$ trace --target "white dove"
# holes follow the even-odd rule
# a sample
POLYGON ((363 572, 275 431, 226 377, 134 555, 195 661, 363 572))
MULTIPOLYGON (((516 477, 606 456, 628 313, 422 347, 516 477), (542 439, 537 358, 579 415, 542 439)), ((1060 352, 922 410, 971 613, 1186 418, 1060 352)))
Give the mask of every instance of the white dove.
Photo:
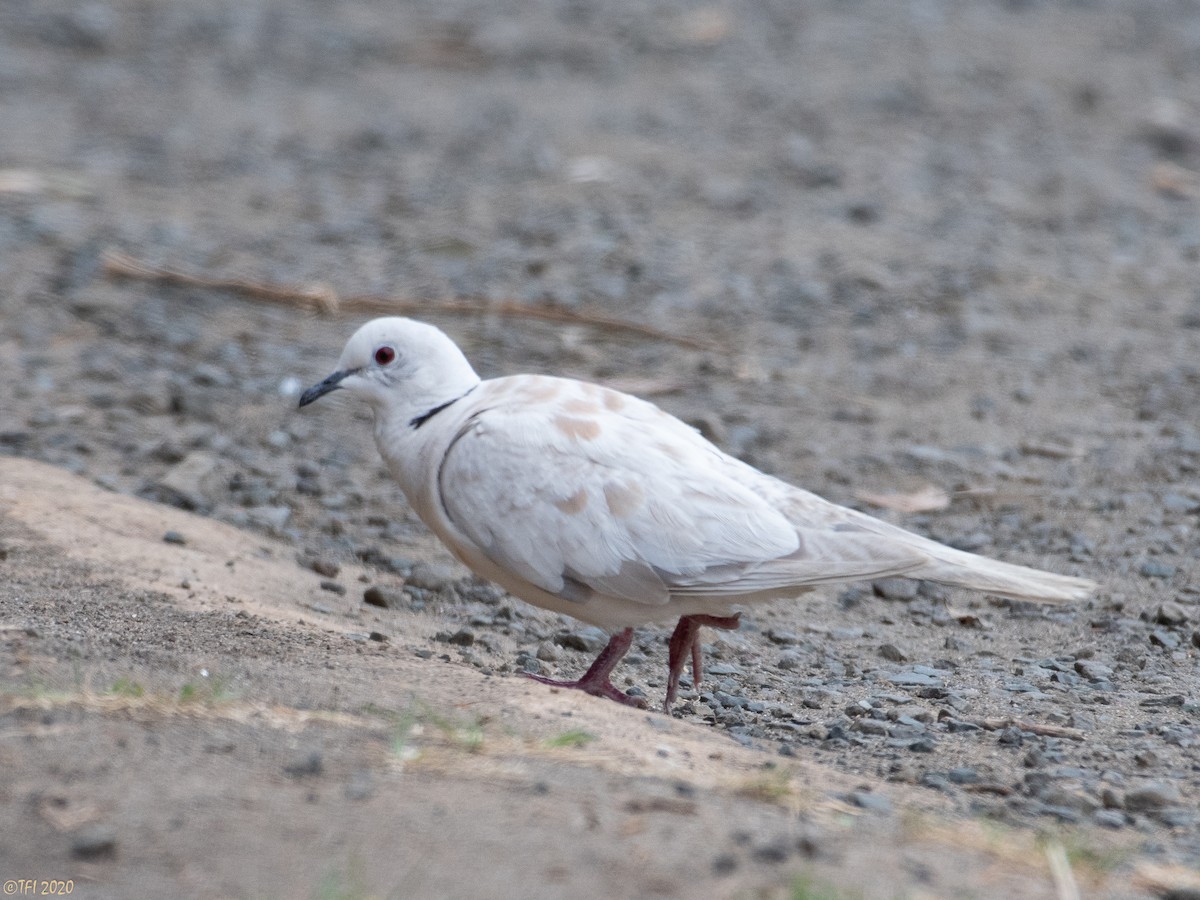
POLYGON ((631 645, 634 625, 680 617, 669 643, 669 676, 664 707, 669 712, 688 656, 697 687, 701 678, 700 625, 736 629, 739 605, 799 594, 818 585, 903 576, 1025 599, 1062 603, 1087 597, 1096 586, 1090 581, 1008 564, 954 549, 828 501, 759 471, 719 450, 689 426, 646 401, 599 385, 564 378, 524 374, 482 381, 457 346, 435 326, 397 316, 368 321, 348 340, 335 372, 302 394, 301 408, 337 389, 347 389, 372 407, 377 447, 418 516, 466 566, 527 602, 602 627, 613 636, 583 677, 575 681, 536 680, 642 707, 645 702, 612 686, 609 675, 631 645))

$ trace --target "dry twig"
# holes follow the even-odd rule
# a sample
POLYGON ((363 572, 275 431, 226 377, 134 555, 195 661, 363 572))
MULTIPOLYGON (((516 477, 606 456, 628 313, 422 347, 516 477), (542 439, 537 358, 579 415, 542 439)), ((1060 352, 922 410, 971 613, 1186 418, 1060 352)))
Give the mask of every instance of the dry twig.
POLYGON ((971 719, 967 721, 985 730, 994 731, 1014 726, 1020 730, 1043 736, 1065 738, 1078 741, 1083 741, 1085 737, 1084 732, 1074 728, 1029 722, 1009 717, 1003 718, 993 718, 971 719))
POLYGON ((372 295, 361 295, 341 298, 332 286, 322 283, 303 285, 286 285, 242 279, 216 278, 191 274, 171 268, 152 265, 116 251, 107 251, 103 257, 103 270, 108 277, 124 277, 218 290, 227 290, 258 300, 285 305, 302 305, 327 315, 350 312, 388 315, 419 314, 484 315, 488 314, 586 326, 605 330, 625 332, 698 350, 711 350, 715 347, 708 342, 592 312, 528 306, 511 301, 491 302, 474 299, 427 301, 411 301, 372 295))

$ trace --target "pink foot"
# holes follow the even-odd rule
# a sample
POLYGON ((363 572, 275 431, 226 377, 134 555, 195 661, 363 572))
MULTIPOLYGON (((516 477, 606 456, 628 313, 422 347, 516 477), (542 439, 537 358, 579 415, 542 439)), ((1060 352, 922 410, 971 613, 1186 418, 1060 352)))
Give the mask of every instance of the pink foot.
POLYGON ((608 698, 624 705, 640 708, 646 708, 646 702, 643 698, 631 696, 613 686, 610 681, 612 671, 629 649, 633 638, 633 628, 627 628, 613 636, 587 671, 580 679, 573 681, 558 680, 534 674, 525 674, 532 680, 555 687, 581 690, 591 695, 608 698))
POLYGON ((680 679, 687 656, 691 657, 693 686, 698 688, 702 677, 702 651, 698 633, 702 625, 728 630, 736 630, 739 626, 740 613, 723 617, 704 614, 681 616, 669 642, 669 678, 663 711, 669 715, 671 706, 677 694, 680 679))

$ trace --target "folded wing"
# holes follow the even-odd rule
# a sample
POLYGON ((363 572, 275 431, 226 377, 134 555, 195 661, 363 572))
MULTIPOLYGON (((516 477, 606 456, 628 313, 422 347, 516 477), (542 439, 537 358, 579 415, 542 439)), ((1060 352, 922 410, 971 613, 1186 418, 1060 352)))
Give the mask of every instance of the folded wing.
POLYGON ((910 572, 929 562, 926 554, 838 521, 796 523, 766 493, 744 479, 742 469, 782 486, 719 452, 693 430, 645 401, 620 394, 620 412, 575 404, 582 412, 564 412, 562 397, 549 404, 508 403, 482 408, 463 425, 445 456, 439 474, 440 497, 449 518, 491 561, 550 593, 581 602, 602 595, 662 606, 674 596, 737 596, 787 591, 830 582, 861 580, 910 572))

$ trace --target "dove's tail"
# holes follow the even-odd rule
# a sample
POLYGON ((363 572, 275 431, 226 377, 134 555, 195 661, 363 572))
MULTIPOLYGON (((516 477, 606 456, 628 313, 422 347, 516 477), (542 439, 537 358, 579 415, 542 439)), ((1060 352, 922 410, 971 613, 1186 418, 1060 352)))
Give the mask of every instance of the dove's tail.
POLYGON ((1097 589, 1097 584, 1089 579, 1062 575, 996 560, 956 549, 859 513, 855 520, 871 530, 902 542, 928 558, 927 562, 903 573, 903 577, 928 580, 943 584, 1019 599, 1050 603, 1065 603, 1087 599, 1097 589))
POLYGON ((1087 579, 1057 574, 1003 562, 938 545, 936 552, 928 553, 932 558, 929 564, 906 574, 906 577, 921 578, 948 585, 976 590, 1013 598, 1052 603, 1062 603, 1084 600, 1096 590, 1096 583, 1087 579))

